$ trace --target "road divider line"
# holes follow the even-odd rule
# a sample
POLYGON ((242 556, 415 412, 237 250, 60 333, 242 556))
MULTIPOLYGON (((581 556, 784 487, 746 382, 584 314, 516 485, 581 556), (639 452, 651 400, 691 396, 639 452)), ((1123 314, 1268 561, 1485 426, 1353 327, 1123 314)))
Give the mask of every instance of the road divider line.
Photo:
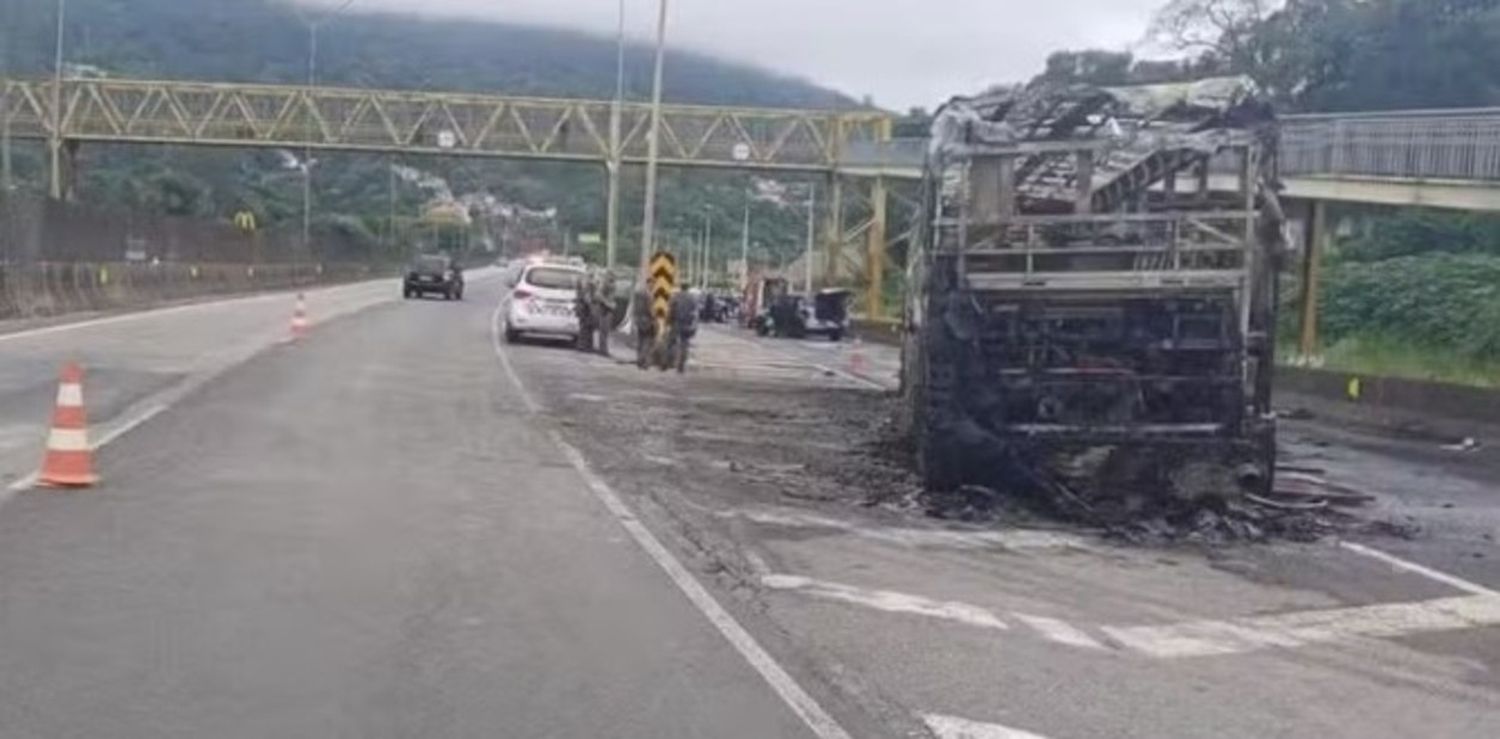
MULTIPOLYGON (((122 422, 111 424, 105 427, 105 431, 88 447, 92 451, 97 451, 168 409, 167 406, 159 404, 152 406, 122 422)), ((15 493, 30 489, 36 486, 39 475, 36 471, 10 482, 5 489, 7 493, 15 493)), ((0 503, 3 503, 7 496, 0 496, 0 503)))
POLYGON ((501 315, 504 305, 501 301, 492 313, 490 330, 492 347, 508 378, 516 390, 527 412, 534 414, 541 412, 541 406, 537 403, 520 378, 502 344, 500 328, 501 315))
POLYGON ((761 584, 770 589, 794 591, 817 598, 848 603, 888 612, 917 615, 942 619, 970 626, 1004 631, 1011 627, 987 609, 964 603, 934 600, 920 596, 888 590, 869 589, 794 575, 772 574, 761 577, 761 584))
POLYGON ((1042 736, 1034 733, 1012 728, 998 724, 979 722, 952 716, 937 714, 923 714, 922 720, 938 739, 1047 739, 1042 736))
POLYGON ((1012 612, 1013 617, 1039 633, 1048 640, 1066 645, 1088 649, 1106 650, 1106 646, 1081 629, 1063 620, 1012 612))
POLYGON ((1355 542, 1341 541, 1338 546, 1346 550, 1381 561, 1398 570, 1412 573, 1475 595, 1482 595, 1500 598, 1500 592, 1446 573, 1415 563, 1385 552, 1355 542))
POLYGON ((1319 610, 1222 620, 1208 620, 1155 626, 1101 627, 1107 635, 1134 651, 1156 658, 1180 658, 1238 654, 1269 648, 1289 648, 1366 638, 1389 638, 1421 633, 1458 630, 1500 625, 1500 598, 1489 595, 1468 595, 1417 602, 1386 604, 1319 610))
MULTIPOLYGON (((1272 648, 1293 648, 1371 638, 1393 638, 1416 634, 1500 626, 1500 595, 1475 594, 1415 602, 1382 604, 1225 619, 1179 622, 1157 625, 1101 626, 1097 629, 1123 649, 1153 659, 1173 659, 1240 654, 1272 648)), ((767 588, 894 613, 918 615, 991 630, 1007 630, 1010 626, 993 611, 971 604, 930 599, 919 595, 861 587, 787 574, 762 575, 761 582, 767 588)), ((1010 612, 1004 615, 1024 624, 1049 642, 1099 651, 1113 648, 1072 623, 1053 618, 1010 612)))
MULTIPOLYGON (((846 730, 810 695, 796 681, 702 585, 638 518, 608 484, 594 472, 578 449, 569 443, 554 429, 547 429, 548 437, 563 454, 591 492, 671 581, 819 739, 853 739, 846 730)), ((517 391, 529 413, 538 414, 541 408, 532 397, 510 360, 499 338, 500 307, 498 305, 491 319, 492 346, 505 372, 517 391)))

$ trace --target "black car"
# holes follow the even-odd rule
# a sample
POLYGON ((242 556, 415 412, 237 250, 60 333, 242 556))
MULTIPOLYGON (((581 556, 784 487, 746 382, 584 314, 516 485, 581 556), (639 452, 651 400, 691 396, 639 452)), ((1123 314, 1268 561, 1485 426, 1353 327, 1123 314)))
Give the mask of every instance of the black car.
POLYGON ((408 268, 403 281, 403 296, 408 299, 429 294, 438 294, 449 300, 463 300, 464 280, 461 267, 450 257, 443 255, 428 255, 418 256, 408 268))

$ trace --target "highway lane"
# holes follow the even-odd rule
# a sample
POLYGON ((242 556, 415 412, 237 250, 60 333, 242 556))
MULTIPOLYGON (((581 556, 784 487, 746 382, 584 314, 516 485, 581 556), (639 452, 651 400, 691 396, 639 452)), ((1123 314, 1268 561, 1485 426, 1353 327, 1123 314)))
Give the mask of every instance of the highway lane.
MULTIPOLYGON (((540 403, 615 486, 669 510, 689 539, 756 598, 773 624, 830 669, 847 694, 878 698, 872 711, 918 717, 942 737, 1037 735, 1054 739, 1136 737, 1489 737, 1500 733, 1500 605, 1494 568, 1451 569, 1433 553, 1454 544, 1442 530, 1412 542, 1390 537, 1208 548, 1131 546, 1009 511, 984 526, 932 521, 911 503, 909 483, 882 458, 892 453, 883 430, 893 398, 858 378, 891 387, 894 351, 879 346, 769 340, 711 326, 700 337, 697 359, 686 376, 637 371, 566 351, 517 351, 516 364, 540 403), (1375 555, 1391 548, 1429 568, 1375 555)), ((1338 467, 1339 476, 1406 470, 1393 484, 1421 476, 1425 490, 1404 482, 1395 489, 1429 496, 1462 481, 1439 466, 1366 454, 1338 467)), ((1346 448, 1315 447, 1342 461, 1346 448)))
MULTIPOLYGON (((88 373, 85 390, 96 438, 118 422, 128 422, 218 373, 287 338, 296 292, 279 292, 99 318, 0 335, 0 487, 35 470, 60 368, 65 361, 80 361, 88 373)), ((384 303, 400 300, 399 290, 389 279, 305 291, 314 326, 384 303)), ((494 270, 476 270, 476 279, 488 279, 494 270)))
MULTIPOLYGON (((272 348, 218 375, 99 453, 105 484, 87 492, 23 491, 0 507, 0 737, 48 737, 732 737, 813 736, 760 663, 753 667, 736 644, 663 571, 662 552, 646 553, 629 512, 611 510, 525 405, 490 343, 490 317, 498 286, 480 279, 464 304, 394 301, 395 284, 354 288, 349 300, 371 306, 319 331, 303 345, 272 348)), ((158 373, 161 386, 213 364, 201 358, 242 342, 241 329, 271 341, 279 326, 261 326, 283 301, 266 300, 99 326, 108 347, 80 341, 92 328, 15 340, 0 347, 46 369, 71 346, 120 377, 158 373)))

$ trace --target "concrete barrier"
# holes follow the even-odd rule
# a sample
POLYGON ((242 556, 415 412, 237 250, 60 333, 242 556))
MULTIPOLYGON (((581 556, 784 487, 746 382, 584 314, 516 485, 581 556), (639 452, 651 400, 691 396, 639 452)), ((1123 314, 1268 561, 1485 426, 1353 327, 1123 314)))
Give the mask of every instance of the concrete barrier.
POLYGON ((1474 435, 1469 429, 1479 426, 1500 426, 1500 390, 1402 378, 1373 376, 1330 370, 1289 367, 1277 369, 1276 386, 1280 405, 1300 400, 1316 400, 1314 412, 1336 415, 1388 427, 1399 427, 1448 422, 1434 428, 1447 428, 1450 435, 1474 435))
POLYGON ((0 264, 0 320, 42 318, 81 312, 144 308, 167 302, 220 295, 228 295, 370 279, 379 275, 383 269, 365 264, 267 264, 261 265, 227 264, 40 262, 24 264, 0 264))
MULTIPOLYGON (((1500 425, 1500 390, 1401 378, 1372 376, 1337 371, 1284 366, 1277 368, 1275 386, 1277 406, 1283 409, 1304 408, 1321 416, 1345 419, 1386 428, 1426 428, 1441 435, 1458 437, 1487 435, 1500 425)), ((900 347, 903 329, 899 321, 884 319, 874 320, 855 318, 854 334, 869 342, 900 347)))

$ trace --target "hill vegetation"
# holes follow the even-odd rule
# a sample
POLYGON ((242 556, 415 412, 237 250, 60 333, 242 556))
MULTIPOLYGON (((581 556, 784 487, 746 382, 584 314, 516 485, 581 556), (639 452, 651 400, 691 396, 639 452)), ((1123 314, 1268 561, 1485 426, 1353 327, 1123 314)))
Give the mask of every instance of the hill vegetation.
MULTIPOLYGON (((615 93, 615 41, 568 31, 461 20, 436 20, 393 15, 361 15, 352 10, 319 32, 319 84, 405 89, 414 88, 606 99, 615 93)), ((302 83, 307 79, 308 32, 295 6, 271 0, 69 0, 66 36, 67 62, 126 77, 302 83)), ((241 208, 253 209, 270 228, 294 228, 300 223, 301 181, 276 152, 97 146, 84 148, 80 200, 154 212, 227 218, 241 208)), ((601 168, 579 165, 416 158, 402 163, 446 177, 456 194, 483 192, 532 208, 557 207, 564 230, 600 233, 604 226, 604 177, 601 168)), ((664 91, 667 100, 712 104, 790 107, 854 107, 851 99, 811 83, 699 54, 669 52, 664 91)), ((331 154, 320 157, 315 179, 318 228, 353 229, 373 250, 379 246, 391 207, 387 157, 331 154)), ((661 219, 667 228, 698 222, 705 210, 715 215, 718 234, 737 234, 746 178, 736 173, 665 172, 661 219)), ((52 66, 55 0, 9 0, 3 13, 4 66, 15 74, 49 74, 52 66)), ((797 249, 796 217, 777 212, 759 219, 756 238, 776 262, 797 249)), ((651 49, 632 45, 627 49, 626 94, 636 100, 650 97, 651 49)), ((19 148, 15 170, 31 188, 42 187, 40 150, 19 148)), ((627 227, 639 221, 641 173, 627 170, 622 219, 627 227)), ((396 211, 412 216, 430 193, 397 184, 396 211)))

